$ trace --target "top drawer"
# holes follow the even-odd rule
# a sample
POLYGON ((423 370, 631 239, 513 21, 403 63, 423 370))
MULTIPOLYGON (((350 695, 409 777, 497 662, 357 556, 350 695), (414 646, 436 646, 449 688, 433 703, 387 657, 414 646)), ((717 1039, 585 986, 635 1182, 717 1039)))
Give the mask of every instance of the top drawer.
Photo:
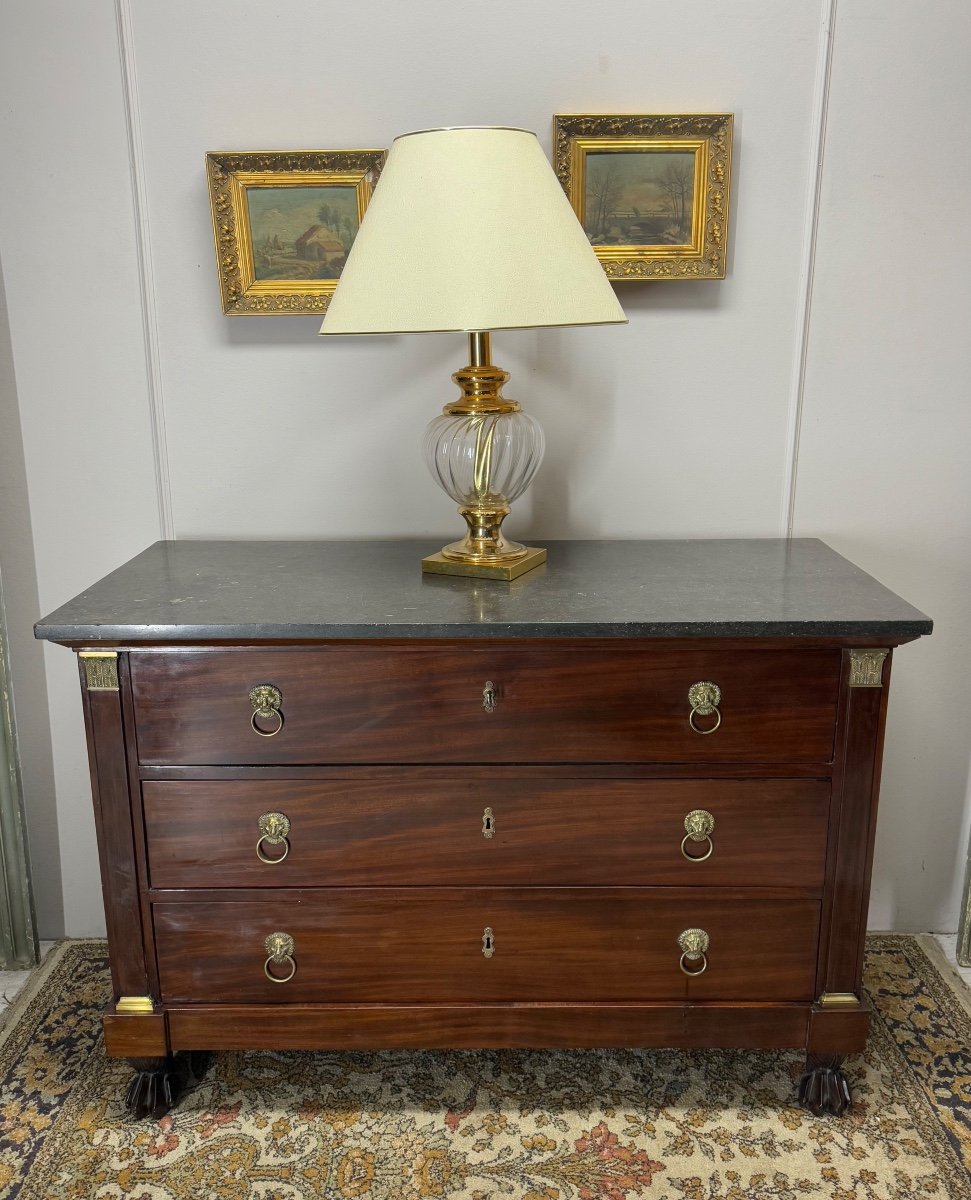
POLYGON ((258 764, 633 762, 827 762, 832 758, 841 657, 839 650, 728 650, 653 646, 646 643, 545 648, 477 645, 459 649, 426 644, 410 646, 321 646, 305 648, 142 651, 130 653, 139 758, 145 764, 258 764), (721 693, 717 712, 692 709, 688 690, 700 682, 714 683, 721 693), (249 693, 263 685, 279 692, 279 708, 256 714, 249 693))

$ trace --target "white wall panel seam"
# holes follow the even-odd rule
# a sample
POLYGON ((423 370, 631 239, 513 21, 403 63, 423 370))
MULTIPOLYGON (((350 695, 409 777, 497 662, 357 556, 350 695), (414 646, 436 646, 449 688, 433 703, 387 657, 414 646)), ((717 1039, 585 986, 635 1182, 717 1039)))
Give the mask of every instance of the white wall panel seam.
POLYGON ((155 277, 148 210, 146 175, 141 130, 130 0, 116 0, 116 19, 129 154, 139 288, 141 300, 146 380, 150 415, 160 534, 162 539, 173 539, 175 535, 157 313, 155 277))
POLYGON ((787 436, 783 499, 780 520, 782 536, 789 538, 793 536, 806 377, 808 359, 815 265, 831 80, 837 4, 839 0, 821 0, 820 38, 812 105, 811 156, 806 217, 797 303, 795 341, 787 436))

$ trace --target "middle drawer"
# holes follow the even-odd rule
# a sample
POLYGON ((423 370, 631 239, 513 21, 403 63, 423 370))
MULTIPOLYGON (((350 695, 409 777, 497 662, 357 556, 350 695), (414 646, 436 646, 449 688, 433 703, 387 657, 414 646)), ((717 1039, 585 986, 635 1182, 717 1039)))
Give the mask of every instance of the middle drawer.
POLYGON ((405 770, 392 779, 144 782, 143 799, 151 886, 161 888, 461 885, 727 885, 823 888, 830 785, 824 780, 733 780, 529 779, 496 772, 487 779, 416 779, 405 770))

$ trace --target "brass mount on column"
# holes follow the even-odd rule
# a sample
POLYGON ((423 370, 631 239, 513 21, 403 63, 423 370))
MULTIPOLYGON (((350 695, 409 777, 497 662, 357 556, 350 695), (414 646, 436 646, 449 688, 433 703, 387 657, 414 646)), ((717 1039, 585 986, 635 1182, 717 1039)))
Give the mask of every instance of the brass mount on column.
POLYGON ((121 996, 116 1003, 115 1008, 116 1013, 123 1014, 150 1014, 154 1012, 154 1002, 150 996, 121 996))
POLYGON ((849 687, 883 687, 882 679, 884 663, 889 653, 889 649, 850 649, 849 653, 850 663, 850 672, 849 687))
POLYGON ((84 666, 86 690, 91 691, 118 691, 119 687, 117 663, 118 656, 116 651, 104 652, 80 651, 78 657, 84 666))

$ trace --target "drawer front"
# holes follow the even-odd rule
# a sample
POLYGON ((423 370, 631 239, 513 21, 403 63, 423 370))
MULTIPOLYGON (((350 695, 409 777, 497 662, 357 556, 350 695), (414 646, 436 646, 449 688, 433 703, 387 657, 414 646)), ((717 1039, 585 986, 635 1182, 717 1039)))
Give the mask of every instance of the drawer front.
POLYGON ((498 771, 483 779, 414 780, 404 771, 393 780, 145 782, 143 794, 151 884, 157 888, 443 885, 719 885, 822 888, 830 794, 828 782, 814 780, 531 780, 498 771), (701 814, 691 826, 697 837, 688 836, 685 821, 690 813, 701 814))
POLYGON ((244 901, 158 903, 154 913, 161 991, 165 1002, 349 1002, 617 1001, 655 999, 805 1001, 813 996, 819 905, 811 900, 735 900, 712 893, 665 895, 649 889, 440 889, 361 889, 273 894, 263 904, 244 901), (690 977, 680 967, 679 936, 688 928, 703 928, 709 939, 707 958, 686 960, 686 965, 703 973, 690 977), (279 931, 293 940, 292 957, 267 963, 266 937, 279 931), (267 978, 267 973, 293 977, 280 984, 267 978))
POLYGON ((533 648, 474 646, 469 648, 352 646, 285 650, 133 652, 130 657, 140 760, 147 764, 183 764, 641 762, 828 762, 832 756, 841 658, 839 650, 753 650, 683 649, 630 643, 607 647, 533 648), (701 681, 715 683, 721 694, 717 712, 692 709, 688 690, 701 681), (279 693, 279 708, 265 707, 265 719, 254 712, 249 692, 264 684, 279 693))

